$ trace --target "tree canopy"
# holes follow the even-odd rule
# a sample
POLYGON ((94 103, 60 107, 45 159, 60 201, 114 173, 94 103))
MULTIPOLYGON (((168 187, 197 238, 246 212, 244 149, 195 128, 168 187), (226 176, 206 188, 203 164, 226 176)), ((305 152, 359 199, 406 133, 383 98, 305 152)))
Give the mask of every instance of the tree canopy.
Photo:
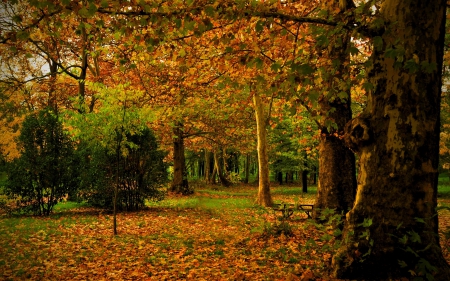
POLYGON ((271 206, 269 167, 281 172, 290 172, 289 168, 306 171, 310 160, 319 165, 318 208, 332 208, 346 216, 344 231, 346 239, 333 261, 334 275, 344 278, 399 278, 420 267, 424 259, 434 261, 435 267, 424 268, 426 274, 444 279, 450 274, 447 263, 443 260, 437 236, 436 197, 440 155, 447 155, 447 113, 440 115, 441 108, 447 108, 446 95, 441 106, 447 3, 443 0, 427 3, 417 0, 352 1, 348 0, 305 1, 301 0, 198 0, 57 1, 45 0, 2 1, 0 12, 0 46, 1 152, 8 161, 22 154, 12 143, 25 117, 48 107, 62 116, 68 133, 80 143, 94 143, 125 157, 134 146, 127 141, 145 128, 153 130, 163 149, 172 151, 164 160, 173 162, 173 191, 185 194, 191 193, 186 177, 185 150, 213 152, 214 170, 223 184, 227 183, 224 157, 227 148, 247 153, 258 149, 259 192, 257 204, 271 206), (407 241, 399 248, 398 238, 411 233, 420 233, 422 240, 407 241), (355 152, 358 159, 358 180, 355 175, 355 152), (388 268, 388 273, 375 272, 380 266, 388 268), (397 268, 399 260, 408 266, 397 268))

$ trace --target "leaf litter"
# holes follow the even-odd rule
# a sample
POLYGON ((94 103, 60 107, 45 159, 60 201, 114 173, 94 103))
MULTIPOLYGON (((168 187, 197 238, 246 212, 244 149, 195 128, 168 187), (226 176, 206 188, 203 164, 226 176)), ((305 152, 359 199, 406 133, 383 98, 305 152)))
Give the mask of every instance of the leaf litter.
MULTIPOLYGON (((138 212, 118 214, 118 236, 112 236, 112 215, 92 208, 83 208, 45 218, 36 217, 6 218, 0 219, 0 279, 5 280, 331 280, 328 272, 336 243, 331 230, 317 228, 307 220, 305 214, 296 213, 287 222, 291 230, 290 234, 264 235, 279 224, 276 212, 257 207, 239 208, 225 208, 227 197, 220 195, 225 204, 216 208, 196 207, 190 208, 154 207, 138 212)), ((448 230, 450 223, 450 210, 441 210, 439 223, 442 230, 448 230)), ((441 231, 441 243, 445 257, 450 262, 449 235, 441 231)), ((275 200, 292 203, 292 196, 275 195, 275 200)), ((304 203, 313 203, 313 197, 295 199, 304 203)))

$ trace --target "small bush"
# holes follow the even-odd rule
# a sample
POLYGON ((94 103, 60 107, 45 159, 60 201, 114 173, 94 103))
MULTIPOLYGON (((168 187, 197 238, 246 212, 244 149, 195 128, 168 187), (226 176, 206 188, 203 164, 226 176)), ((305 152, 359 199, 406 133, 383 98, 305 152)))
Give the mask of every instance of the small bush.
POLYGON ((112 208, 117 172, 119 179, 117 209, 126 211, 139 210, 145 206, 145 200, 159 200, 164 197, 164 193, 161 188, 168 178, 167 165, 162 161, 165 155, 162 151, 158 150, 157 140, 150 129, 146 128, 136 134, 127 136, 128 145, 127 146, 128 154, 125 156, 121 155, 117 161, 117 155, 112 155, 104 148, 87 146, 79 150, 83 160, 84 159, 84 167, 82 179, 82 188, 79 194, 81 198, 86 200, 93 205, 105 208, 112 208))

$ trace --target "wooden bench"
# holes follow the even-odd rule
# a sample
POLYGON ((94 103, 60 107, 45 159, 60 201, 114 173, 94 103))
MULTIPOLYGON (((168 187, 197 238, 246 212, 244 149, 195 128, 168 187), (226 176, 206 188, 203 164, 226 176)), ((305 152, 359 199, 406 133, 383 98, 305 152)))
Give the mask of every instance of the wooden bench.
POLYGON ((272 205, 272 209, 276 211, 281 211, 283 215, 283 217, 288 218, 293 215, 294 211, 303 211, 308 217, 308 218, 312 219, 312 213, 314 209, 314 205, 310 204, 289 204, 284 203, 280 204, 274 204, 272 205))

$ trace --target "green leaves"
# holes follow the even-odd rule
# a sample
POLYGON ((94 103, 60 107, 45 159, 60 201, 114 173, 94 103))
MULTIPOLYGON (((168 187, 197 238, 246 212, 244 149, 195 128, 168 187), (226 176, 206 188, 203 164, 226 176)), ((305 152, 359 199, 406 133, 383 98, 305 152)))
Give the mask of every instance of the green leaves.
POLYGON ((417 63, 414 59, 409 59, 411 60, 406 61, 403 67, 411 73, 415 73, 420 70, 420 65, 418 64, 417 63))
POLYGON ((372 83, 368 82, 364 82, 362 86, 362 88, 366 91, 370 91, 375 89, 374 85, 372 83))
POLYGON ((14 15, 12 18, 13 22, 18 23, 22 22, 22 16, 18 15, 14 15))
POLYGON ((383 49, 383 41, 382 37, 378 36, 375 36, 373 39, 373 43, 375 50, 379 51, 383 49))
POLYGON ((114 88, 108 88, 101 84, 89 83, 92 90, 96 92, 96 97, 101 106, 97 112, 81 114, 68 112, 71 115, 70 124, 74 129, 74 133, 77 138, 97 144, 108 149, 110 153, 114 153, 117 145, 116 141, 118 127, 122 135, 121 154, 126 155, 127 153, 126 144, 128 144, 126 134, 133 135, 141 130, 142 126, 152 118, 142 109, 140 110, 133 105, 135 101, 142 97, 143 93, 135 90, 129 90, 127 85, 118 85, 114 88))
POLYGON ((28 32, 24 31, 20 31, 16 33, 16 38, 20 40, 24 41, 28 39, 29 39, 30 35, 28 32))
POLYGON ((252 67, 256 67, 258 69, 262 69, 264 65, 264 61, 259 57, 256 57, 254 58, 247 63, 247 67, 252 68, 252 67))
POLYGON ((255 26, 255 29, 257 33, 261 33, 263 31, 264 27, 264 21, 262 20, 258 20, 255 26))
POLYGON ((431 73, 437 70, 437 64, 434 62, 422 61, 420 64, 422 71, 424 71, 426 73, 431 73))
POLYGON ((64 130, 62 124, 57 116, 51 108, 46 108, 36 113, 27 116, 24 122, 20 133, 19 140, 23 148, 22 155, 9 166, 8 179, 6 190, 12 197, 19 200, 18 207, 35 213, 39 215, 49 215, 55 204, 69 192, 76 190, 78 186, 77 176, 78 166, 76 166, 77 161, 74 152, 73 144, 64 130))
POLYGON ((209 5, 205 7, 204 11, 206 15, 212 18, 214 18, 216 15, 216 10, 213 6, 209 5))
POLYGON ((365 218, 363 222, 360 224, 358 225, 363 227, 366 228, 367 228, 371 226, 373 222, 373 220, 369 218, 365 218))
POLYGON ((185 49, 181 49, 178 53, 178 56, 181 57, 185 57, 186 56, 186 52, 185 49))
POLYGON ((281 66, 278 62, 274 62, 271 66, 271 68, 274 72, 278 72, 281 68, 281 66))
POLYGON ((390 48, 385 50, 385 56, 386 58, 390 58, 395 59, 397 56, 398 52, 397 50, 393 48, 390 48))
POLYGON ((98 10, 97 6, 92 2, 91 2, 88 7, 82 7, 78 12, 79 15, 84 18, 89 18, 93 17, 98 10))
POLYGON ((309 101, 313 103, 316 107, 317 106, 318 100, 320 93, 314 90, 312 90, 308 92, 308 97, 309 101))
POLYGON ((306 63, 301 64, 297 63, 292 63, 291 66, 292 71, 294 71, 300 74, 301 75, 308 75, 314 73, 315 70, 310 64, 306 63))

